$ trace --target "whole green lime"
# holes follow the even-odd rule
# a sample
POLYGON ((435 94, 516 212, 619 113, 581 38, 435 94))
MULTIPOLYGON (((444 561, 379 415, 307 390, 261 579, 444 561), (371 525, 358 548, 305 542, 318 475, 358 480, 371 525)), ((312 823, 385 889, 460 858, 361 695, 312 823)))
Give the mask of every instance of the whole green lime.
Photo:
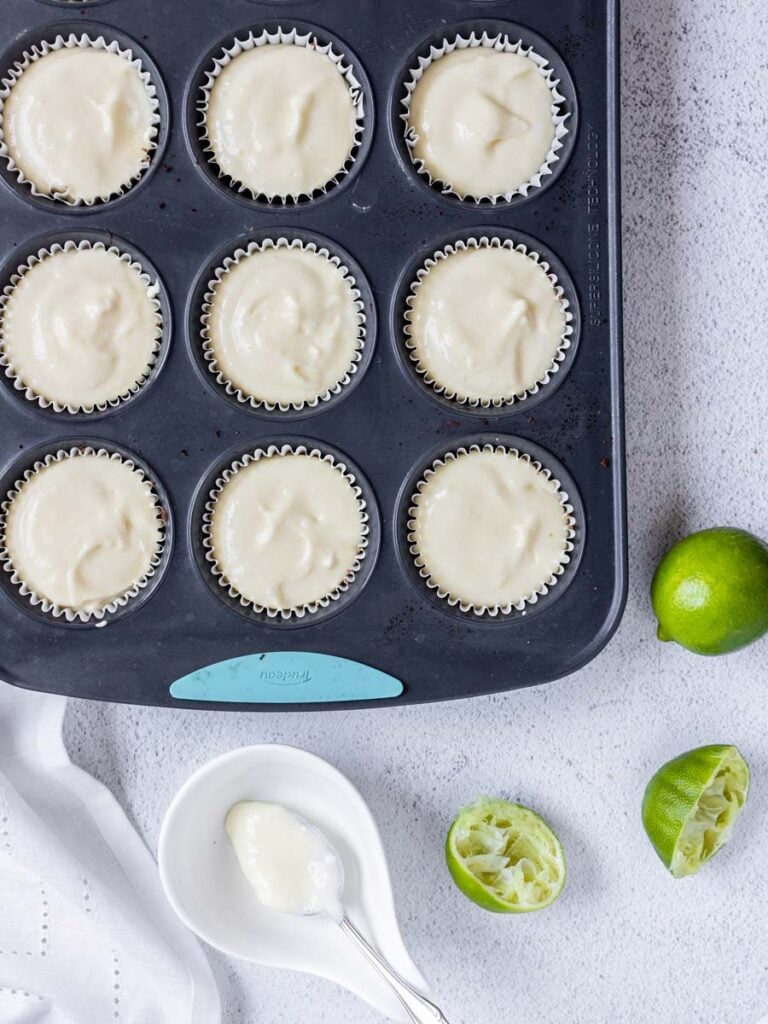
POLYGON ((741 529, 720 527, 697 532, 680 541, 662 559, 652 580, 651 597, 654 611, 658 620, 658 638, 663 641, 674 641, 693 652, 704 655, 718 655, 731 652, 750 644, 768 632, 768 545, 750 533, 741 529))

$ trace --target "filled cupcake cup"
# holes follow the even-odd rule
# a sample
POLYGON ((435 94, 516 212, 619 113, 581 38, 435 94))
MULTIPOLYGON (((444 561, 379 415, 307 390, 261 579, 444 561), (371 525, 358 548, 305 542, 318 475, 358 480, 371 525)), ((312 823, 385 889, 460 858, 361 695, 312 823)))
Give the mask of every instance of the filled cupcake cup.
POLYGON ((0 295, 0 371, 10 383, 15 391, 40 408, 58 413, 67 413, 74 416, 101 413, 118 408, 137 394, 147 382, 157 363, 162 346, 165 328, 159 279, 153 280, 141 262, 116 245, 107 245, 103 242, 82 239, 56 242, 39 249, 18 266, 0 295), (145 370, 127 387, 118 395, 111 399, 94 403, 62 403, 37 391, 25 381, 9 355, 4 344, 6 315, 8 304, 16 289, 27 274, 46 260, 60 254, 73 252, 102 252, 117 257, 122 264, 134 272, 145 287, 148 300, 153 310, 154 328, 151 351, 145 370))
POLYGON ((5 580, 27 604, 30 610, 67 624, 105 625, 109 619, 128 607, 155 582, 166 559, 169 536, 170 522, 167 507, 155 484, 135 461, 114 450, 86 445, 55 450, 34 461, 13 484, 0 503, 0 570, 5 576, 5 580), (103 458, 122 465, 136 475, 146 487, 156 513, 158 536, 157 545, 147 570, 120 594, 94 608, 73 607, 52 600, 36 591, 22 576, 14 563, 8 544, 8 520, 14 501, 18 499, 26 485, 48 468, 79 456, 89 456, 103 458))
POLYGON ((0 161, 4 162, 10 175, 20 189, 37 199, 48 200, 72 208, 88 208, 114 201, 129 192, 146 175, 158 147, 161 122, 161 108, 157 85, 141 59, 130 48, 124 47, 115 39, 81 33, 70 32, 66 35, 58 34, 52 39, 43 39, 23 51, 11 67, 0 69, 0 161), (83 198, 73 197, 65 191, 54 190, 50 191, 42 190, 30 179, 14 157, 6 128, 6 106, 13 90, 29 69, 47 56, 63 51, 88 50, 115 55, 126 61, 137 73, 144 87, 150 111, 149 122, 143 153, 135 169, 121 184, 93 197, 83 198))
POLYGON ((420 477, 411 496, 406 515, 406 541, 411 559, 420 580, 446 606, 478 621, 504 621, 517 612, 524 613, 543 599, 558 583, 569 568, 575 548, 575 538, 579 527, 570 496, 550 470, 528 453, 517 448, 502 444, 486 443, 458 447, 433 460, 420 477), (505 602, 465 600, 441 583, 429 567, 419 544, 418 527, 419 503, 426 487, 438 472, 466 457, 481 454, 510 456, 526 464, 548 484, 560 505, 563 528, 562 552, 555 566, 534 586, 517 600, 505 602))
POLYGON ((561 158, 569 131, 572 112, 566 108, 566 98, 559 89, 560 81, 548 59, 537 52, 534 47, 503 32, 473 31, 466 34, 457 34, 429 46, 419 55, 415 64, 408 68, 402 87, 399 116, 404 146, 413 169, 438 193, 468 203, 509 203, 518 198, 525 198, 540 188, 553 173, 556 165, 561 158), (427 71, 443 58, 455 53, 484 47, 494 52, 519 55, 531 61, 549 90, 551 98, 550 114, 553 131, 553 138, 545 157, 534 173, 512 188, 497 192, 458 187, 438 175, 415 153, 419 142, 419 134, 412 121, 412 105, 414 94, 427 71))
POLYGON ((230 45, 223 47, 207 68, 195 101, 195 119, 199 141, 204 155, 220 182, 240 196, 257 203, 278 207, 305 203, 323 196, 338 185, 352 170, 360 153, 366 121, 372 113, 366 109, 366 90, 356 74, 354 65, 333 42, 320 40, 315 32, 278 26, 274 29, 257 30, 238 34, 230 45), (223 72, 240 56, 254 50, 270 46, 293 46, 302 47, 325 56, 333 65, 347 87, 354 118, 349 150, 340 166, 327 180, 307 189, 292 189, 279 188, 267 191, 254 187, 223 170, 217 161, 217 153, 209 132, 208 119, 213 91, 223 72))
POLYGON ((209 571, 222 591, 241 608, 274 623, 308 622, 319 612, 333 606, 347 593, 359 574, 369 551, 371 530, 371 519, 362 488, 346 464, 327 452, 306 445, 285 443, 281 445, 270 444, 262 448, 256 448, 236 459, 216 478, 214 485, 207 494, 201 522, 203 555, 209 571), (301 602, 290 607, 273 607, 250 599, 242 594, 226 574, 216 551, 213 533, 216 508, 226 487, 239 473, 262 460, 285 456, 303 456, 318 460, 337 470, 349 486, 356 502, 359 516, 360 537, 356 552, 341 580, 327 592, 316 600, 301 602))
POLYGON ((257 411, 291 413, 298 413, 318 408, 340 394, 351 382, 360 369, 365 346, 370 343, 365 306, 356 278, 340 257, 316 242, 279 236, 251 242, 247 246, 238 248, 217 267, 204 292, 200 321, 200 334, 204 361, 211 375, 226 394, 241 404, 257 411), (281 251, 293 251, 312 254, 326 261, 339 275, 341 280, 349 287, 356 322, 354 348, 347 369, 331 386, 325 387, 316 395, 301 400, 277 401, 255 395, 233 383, 218 363, 211 328, 211 320, 217 289, 232 271, 250 257, 256 254, 281 251))
POLYGON ((559 371, 573 342, 574 334, 574 315, 562 284, 544 255, 522 242, 496 235, 482 235, 457 240, 432 253, 417 271, 405 300, 404 320, 402 327, 405 349, 412 365, 419 377, 438 395, 470 410, 505 411, 542 391, 559 371), (488 398, 462 396, 452 387, 442 382, 420 358, 417 344, 414 339, 412 322, 414 306, 423 283, 435 268, 457 254, 476 252, 485 249, 505 250, 521 254, 530 260, 546 274, 561 309, 563 327, 558 346, 546 371, 529 385, 507 396, 488 398))

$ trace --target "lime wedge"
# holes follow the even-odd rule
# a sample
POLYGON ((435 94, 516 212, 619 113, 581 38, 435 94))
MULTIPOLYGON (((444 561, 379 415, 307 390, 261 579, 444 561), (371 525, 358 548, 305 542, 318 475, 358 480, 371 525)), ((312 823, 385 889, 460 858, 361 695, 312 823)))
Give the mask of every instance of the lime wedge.
POLYGON ((695 874, 730 839, 734 825, 747 799, 750 777, 749 768, 737 748, 729 745, 711 745, 692 750, 668 762, 653 776, 646 789, 642 807, 642 817, 645 830, 659 857, 675 878, 695 874))
POLYGON ((530 809, 502 800, 483 798, 473 805, 462 809, 452 825, 446 841, 446 859, 452 877, 462 893, 483 909, 498 913, 521 913, 541 909, 551 905, 563 888, 566 872, 564 853, 560 841, 543 819, 530 809))

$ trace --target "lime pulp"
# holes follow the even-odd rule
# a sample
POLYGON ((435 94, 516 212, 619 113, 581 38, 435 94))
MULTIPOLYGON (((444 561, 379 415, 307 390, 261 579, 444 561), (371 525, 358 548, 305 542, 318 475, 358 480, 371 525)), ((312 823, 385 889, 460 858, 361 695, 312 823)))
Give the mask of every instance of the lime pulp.
POLYGON ((697 873, 731 837, 734 826, 744 807, 748 794, 750 777, 749 768, 737 748, 729 745, 711 745, 691 750, 662 766, 647 785, 642 807, 643 823, 647 834, 661 860, 676 879, 697 873))
POLYGON ((566 867, 562 845, 555 834, 540 816, 528 808, 502 800, 483 798, 473 805, 463 809, 452 824, 446 843, 446 860, 453 879, 462 893, 483 909, 498 913, 521 913, 546 908, 558 897, 565 883, 566 867))

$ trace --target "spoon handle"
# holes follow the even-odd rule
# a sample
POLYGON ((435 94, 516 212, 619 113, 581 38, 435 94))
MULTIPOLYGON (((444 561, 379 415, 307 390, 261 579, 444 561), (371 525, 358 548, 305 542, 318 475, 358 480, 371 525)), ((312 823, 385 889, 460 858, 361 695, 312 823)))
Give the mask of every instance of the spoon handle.
POLYGON ((439 1008, 420 993, 396 972, 369 943, 346 915, 339 922, 340 928, 360 951, 389 985, 398 997, 405 1008, 414 1024, 448 1024, 447 1020, 439 1008))

